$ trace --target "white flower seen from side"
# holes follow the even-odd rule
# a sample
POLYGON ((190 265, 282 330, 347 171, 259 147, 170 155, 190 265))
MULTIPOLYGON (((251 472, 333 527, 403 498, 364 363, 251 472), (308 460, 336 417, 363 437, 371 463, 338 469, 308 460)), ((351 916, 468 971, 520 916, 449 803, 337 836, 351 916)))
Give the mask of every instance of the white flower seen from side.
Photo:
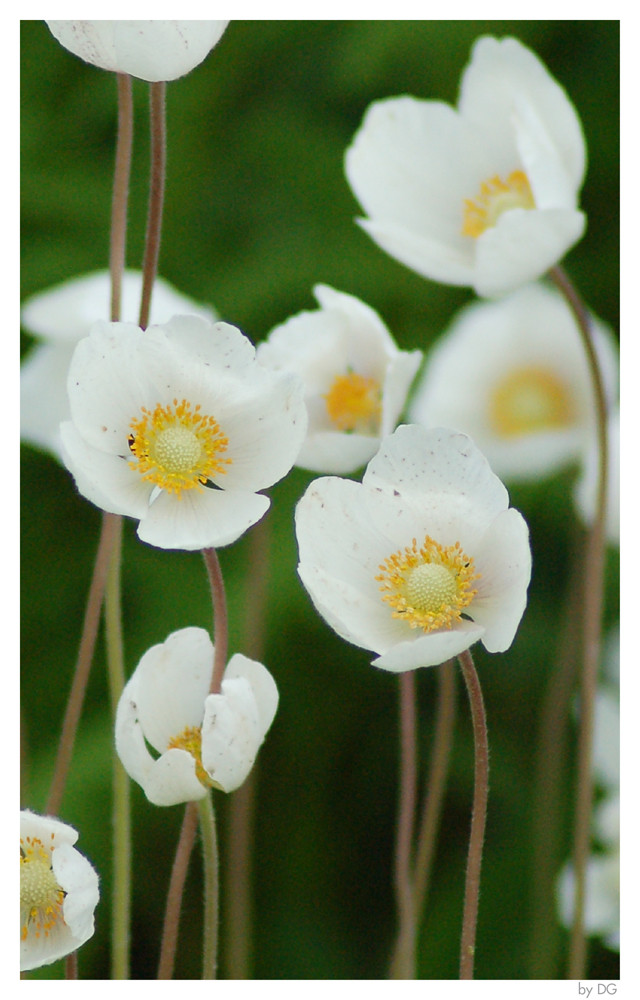
MULTIPOLYGON (((111 285, 110 273, 104 269, 76 277, 30 297, 21 308, 21 326, 40 341, 30 350, 21 365, 20 378, 20 411, 21 439, 32 446, 47 451, 62 462, 59 424, 70 417, 67 390, 67 376, 73 352, 78 341, 86 336, 96 320, 109 320, 111 285)), ((218 318, 213 309, 195 302, 179 292, 163 278, 157 278, 154 284, 149 321, 155 325, 168 320, 175 314, 192 314, 214 321, 218 318)), ((121 319, 131 322, 135 321, 139 312, 143 275, 138 271, 128 270, 123 273, 121 293, 121 319)))
POLYGON ((274 484, 290 471, 304 438, 307 422, 302 383, 295 376, 270 372, 256 362, 254 345, 236 328, 225 323, 213 324, 194 316, 174 316, 168 323, 143 330, 128 323, 95 323, 90 335, 76 346, 69 373, 68 386, 72 420, 61 427, 65 461, 81 493, 103 510, 139 519, 138 536, 149 544, 168 549, 199 549, 230 544, 263 516, 271 501, 259 491, 274 484))
MULTIPOLYGON (((497 475, 510 480, 539 479, 573 463, 581 463, 595 441, 595 400, 585 351, 573 317, 559 291, 542 283, 532 283, 497 301, 474 302, 460 310, 427 357, 424 372, 417 387, 409 411, 410 420, 428 426, 448 426, 471 435, 497 475)), ((616 398, 618 386, 618 354, 612 332, 596 319, 592 324, 592 335, 609 402, 616 398)))
POLYGON ((440 664, 481 640, 489 652, 505 651, 511 644, 525 609, 531 570, 531 557, 527 526, 520 513, 509 507, 507 491, 469 437, 447 429, 428 429, 406 424, 387 437, 365 471, 362 483, 331 477, 322 477, 310 485, 296 508, 296 529, 299 551, 298 573, 316 608, 334 630, 347 641, 378 654, 372 665, 396 672, 440 664))
POLYGON ((41 816, 24 809, 20 815, 20 971, 28 971, 53 962, 73 952, 88 940, 94 933, 94 911, 99 899, 98 876, 89 862, 74 846, 78 838, 77 832, 71 827, 49 816, 41 816))
POLYGON ((46 21, 52 34, 66 49, 86 62, 103 69, 130 75, 149 82, 171 81, 188 73, 203 61, 220 39, 228 24, 228 20, 206 21, 177 21, 159 20, 137 21, 53 21, 46 21))
POLYGON ((382 438, 394 430, 403 411, 410 386, 420 364, 421 352, 400 351, 378 314, 357 298, 324 285, 318 285, 313 289, 320 309, 300 313, 271 331, 266 341, 257 347, 258 361, 275 371, 291 371, 300 376, 305 385, 305 399, 309 416, 308 432, 296 464, 315 472, 349 474, 362 467, 375 453, 382 438))
POLYGON ((583 233, 586 221, 577 204, 585 170, 586 151, 580 121, 566 94, 533 52, 515 39, 483 37, 475 42, 470 63, 463 74, 457 110, 442 102, 405 96, 377 101, 370 106, 346 156, 346 176, 367 217, 360 224, 384 251, 425 277, 447 284, 472 286, 480 296, 499 296, 535 279, 557 264, 583 233))
POLYGON ((219 694, 209 694, 213 667, 214 649, 207 631, 190 626, 173 633, 164 642, 153 647, 145 653, 122 693, 116 715, 116 749, 126 771, 142 788, 151 803, 165 806, 201 799, 214 787, 229 793, 239 787, 247 777, 277 710, 278 692, 272 676, 263 665, 240 654, 233 655, 227 665, 219 694))

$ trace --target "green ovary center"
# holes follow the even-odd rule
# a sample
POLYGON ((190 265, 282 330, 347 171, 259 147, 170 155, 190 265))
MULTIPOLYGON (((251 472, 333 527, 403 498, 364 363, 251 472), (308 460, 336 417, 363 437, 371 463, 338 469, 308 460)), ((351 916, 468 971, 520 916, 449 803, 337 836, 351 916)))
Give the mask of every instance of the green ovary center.
POLYGON ((456 581, 452 572, 445 566, 429 563, 415 567, 408 575, 406 583, 406 596, 409 603, 416 609, 423 612, 437 612, 444 606, 449 605, 456 600, 457 592, 456 581))
POLYGON ((24 844, 21 839, 20 881, 21 939, 26 939, 31 928, 36 937, 48 936, 57 923, 64 923, 62 912, 64 893, 57 881, 51 865, 51 861, 48 853, 37 839, 24 844))
POLYGON ((189 471, 198 461, 201 455, 201 446, 195 434, 188 428, 178 426, 169 428, 159 433, 155 442, 154 457, 169 473, 182 474, 189 471))

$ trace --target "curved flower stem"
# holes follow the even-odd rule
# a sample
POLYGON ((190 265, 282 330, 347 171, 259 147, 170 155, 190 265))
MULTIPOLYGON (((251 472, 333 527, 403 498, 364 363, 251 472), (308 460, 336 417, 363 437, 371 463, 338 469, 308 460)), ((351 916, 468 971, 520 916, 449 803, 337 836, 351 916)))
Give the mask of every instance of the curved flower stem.
POLYGON ((593 796, 592 753, 595 697, 599 662, 604 592, 604 564, 606 537, 605 531, 607 500, 608 469, 607 406, 605 388, 591 332, 590 316, 562 267, 555 267, 549 273, 550 278, 565 297, 576 319, 590 370, 595 401, 599 459, 599 471, 596 512, 589 536, 586 557, 583 626, 583 662, 581 686, 577 789, 574 825, 574 850, 575 894, 568 974, 566 978, 579 979, 584 978, 586 963, 586 941, 584 929, 584 915, 586 888, 586 870, 589 852, 592 803, 593 796))
POLYGON ((122 279, 125 263, 127 212, 133 136, 133 109, 131 77, 125 74, 117 74, 118 98, 118 128, 115 161, 111 221, 110 244, 110 265, 111 295, 110 317, 112 321, 118 321, 121 316, 121 301, 122 279))
POLYGON ((181 907, 185 882, 198 824, 198 810, 195 802, 189 802, 186 806, 169 885, 165 914, 157 979, 170 980, 173 975, 181 907))
POLYGON ((78 960, 77 951, 73 951, 65 957, 65 979, 70 980, 78 980, 78 960))
POLYGON ((414 901, 416 925, 419 927, 427 896, 431 870, 448 770, 455 716, 456 694, 454 662, 450 660, 438 667, 439 695, 436 716, 436 726, 430 766, 426 787, 427 791, 417 844, 414 883, 414 901))
POLYGON ((228 620, 224 582, 218 557, 215 549, 207 548, 202 551, 210 582, 214 616, 214 632, 215 636, 214 653, 214 661, 210 692, 214 694, 220 692, 223 677, 227 659, 228 641, 228 620))
POLYGON ((217 975, 218 923, 218 852, 215 817, 211 795, 199 800, 198 807, 203 850, 204 880, 204 919, 203 942, 203 964, 202 979, 215 979, 217 975))
POLYGON ((166 165, 166 84, 162 82, 150 83, 151 151, 151 173, 149 203, 143 267, 143 281, 141 303, 139 318, 139 325, 143 330, 148 326, 153 285, 157 271, 159 255, 163 208, 166 165))
POLYGON ((59 813, 71 759, 94 651, 110 560, 119 536, 118 517, 106 513, 102 516, 100 537, 87 602, 77 661, 69 697, 66 708, 53 777, 45 809, 46 814, 55 815, 59 813))
POLYGON ((458 658, 468 692, 473 724, 475 753, 473 806, 466 875, 464 908, 460 958, 460 979, 473 979, 480 878, 487 809, 489 765, 486 719, 481 688, 470 651, 466 650, 458 658))
POLYGON ((406 671, 400 675, 400 787, 396 842, 395 873, 396 902, 399 928, 397 944, 390 975, 394 979, 415 979, 415 947, 416 929, 413 888, 412 859, 412 847, 416 802, 416 684, 414 671, 406 671))

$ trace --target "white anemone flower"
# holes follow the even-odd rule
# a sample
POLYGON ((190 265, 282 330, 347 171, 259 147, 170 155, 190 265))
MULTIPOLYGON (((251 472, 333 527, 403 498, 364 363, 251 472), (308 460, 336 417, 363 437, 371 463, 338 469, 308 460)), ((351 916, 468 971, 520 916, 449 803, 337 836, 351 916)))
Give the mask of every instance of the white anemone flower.
POLYGON ((212 324, 195 316, 174 316, 168 323, 143 330, 133 324, 98 322, 75 349, 69 373, 68 384, 72 421, 61 425, 65 461, 83 495, 105 511, 139 519, 138 535, 143 541, 162 548, 190 550, 229 545, 264 515, 271 501, 258 491, 273 485, 290 471, 303 441, 307 422, 302 383, 293 375, 270 372, 256 362, 254 345, 236 328, 226 323, 212 324))
MULTIPOLYGON (((608 452, 607 503, 605 530, 608 542, 615 547, 620 545, 620 413, 619 406, 615 406, 609 412, 607 426, 608 452)), ((595 517, 598 490, 599 456, 596 443, 592 441, 586 453, 582 469, 574 489, 574 504, 579 516, 585 525, 591 525, 595 517)))
POLYGON ((137 21, 56 21, 48 20, 47 24, 52 34, 66 49, 86 62, 103 69, 136 77, 149 82, 171 81, 185 75, 202 62, 221 37, 228 25, 229 20, 203 21, 177 21, 159 20, 137 21))
POLYGON ((257 347, 258 361, 275 371, 292 371, 301 377, 305 385, 305 399, 309 416, 308 433, 297 460, 296 465, 316 472, 348 474, 362 467, 375 454, 382 438, 394 430, 404 408, 410 386, 419 366, 422 356, 420 351, 406 352, 399 349, 379 315, 370 307, 355 297, 318 284, 313 290, 320 308, 314 311, 304 311, 273 329, 266 340, 257 347))
POLYGON ((263 665, 240 654, 233 655, 227 665, 219 694, 209 694, 213 667, 214 649, 207 631, 190 626, 173 633, 161 644, 154 646, 144 654, 122 693, 117 710, 115 731, 117 752, 127 772, 142 788, 151 803, 165 806, 201 799, 214 787, 229 793, 239 787, 247 777, 277 710, 278 692, 272 676, 263 665))
POLYGON ((20 922, 21 928, 20 971, 28 971, 53 962, 73 952, 94 934, 94 911, 99 899, 98 876, 86 858, 74 848, 79 835, 73 828, 50 816, 40 816, 24 809, 20 815, 20 922))
MULTIPOLYGON (((73 352, 78 341, 87 335, 95 320, 109 320, 110 309, 111 279, 107 269, 76 277, 30 297, 23 305, 21 311, 21 326, 40 341, 31 349, 21 364, 20 379, 20 420, 21 440, 35 447, 47 451, 62 462, 59 424, 70 417, 67 389, 67 375, 73 352)), ((156 324, 169 320, 175 314, 193 314, 214 321, 218 318, 211 307, 199 304, 179 292, 166 280, 158 277, 154 283, 149 322, 156 324)), ((142 287, 141 271, 128 270, 123 273, 121 293, 121 319, 133 322, 138 316, 142 287)))
POLYGON ((402 425, 386 439, 366 469, 362 483, 333 477, 322 477, 311 484, 296 508, 296 528, 299 550, 299 574, 318 612, 344 640, 379 654, 372 665, 396 672, 440 664, 481 640, 489 652, 505 651, 511 644, 525 608, 532 564, 527 526, 519 512, 510 508, 507 491, 469 437, 447 429, 428 430, 416 425, 402 425))
MULTIPOLYGON (((461 310, 430 352, 409 410, 410 420, 428 426, 446 426, 471 434, 498 476, 512 480, 538 479, 582 460, 595 439, 595 404, 591 375, 575 320, 560 292, 540 282, 519 289, 498 301, 473 302, 461 310)), ((592 325, 593 338, 609 402, 617 397, 619 360, 616 344, 610 329, 594 318, 592 325)))
POLYGON ((482 296, 499 296, 539 277, 560 260, 583 233, 586 218, 576 206, 585 171, 586 150, 580 121, 566 94, 535 54, 514 38, 480 37, 473 46, 471 61, 463 74, 457 110, 439 101, 404 96, 377 101, 370 106, 346 156, 346 177, 368 218, 358 221, 383 250, 421 275, 444 284, 471 286, 482 296))

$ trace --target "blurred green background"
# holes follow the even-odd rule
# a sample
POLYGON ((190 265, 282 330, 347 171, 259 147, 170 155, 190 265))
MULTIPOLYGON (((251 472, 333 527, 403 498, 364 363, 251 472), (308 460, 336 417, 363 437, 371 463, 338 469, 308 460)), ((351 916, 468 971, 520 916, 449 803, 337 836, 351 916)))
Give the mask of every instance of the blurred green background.
MULTIPOLYGON (((237 21, 202 65, 168 87, 168 170, 160 273, 184 293, 209 304, 256 342, 296 311, 314 307, 311 288, 318 281, 358 296, 381 313, 401 347, 427 349, 471 292, 427 282, 384 255, 353 222, 359 210, 342 173, 344 152, 371 100, 405 93, 456 103, 458 80, 479 34, 514 35, 533 48, 568 91, 583 121, 590 161, 582 200, 588 231, 566 260, 567 269, 597 315, 619 329, 619 21, 237 21)), ((297 579, 292 509, 312 477, 296 469, 273 490, 269 523, 220 553, 230 607, 231 650, 246 651, 255 617, 254 583, 256 531, 270 544, 264 660, 280 686, 280 709, 259 758, 256 777, 253 977, 260 979, 384 979, 394 935, 392 864, 397 791, 398 677, 371 668, 368 652, 345 645, 319 619, 297 579)), ((537 738, 545 692, 555 670, 572 587, 571 557, 580 535, 570 498, 575 469, 543 482, 509 491, 531 526, 534 567, 529 606, 512 649, 494 657, 474 648, 488 713, 492 773, 475 972, 480 979, 562 978, 568 935, 549 921, 534 946, 532 887, 538 877, 532 843, 537 738)), ((63 51, 42 21, 21 21, 22 299, 69 277, 107 266, 116 105, 116 79, 63 51)), ((22 630, 23 806, 43 810, 77 648, 101 514, 76 494, 70 476, 47 456, 22 446, 22 630)), ((102 647, 99 643, 61 818, 80 830, 79 846, 100 872, 102 889, 94 936, 79 952, 82 978, 109 976, 111 728, 102 647)), ((128 674, 146 649, 184 625, 211 626, 208 584, 199 554, 157 551, 137 541, 134 523, 126 523, 123 570, 124 627, 128 674)), ((432 886, 420 947, 420 976, 456 979, 473 767, 470 719, 460 682, 455 742, 432 886)), ((134 786, 134 880, 132 978, 154 978, 170 867, 183 808, 158 809, 134 786)), ((136 125, 127 265, 140 267, 146 215, 148 166, 148 87, 134 80, 136 125)), ((199 977, 200 929, 199 857, 194 855, 183 913, 176 976, 199 977)), ((428 763, 437 690, 435 670, 418 671, 421 767, 428 763)), ((561 773, 560 854, 570 852, 573 741, 548 763, 561 773)), ((591 941, 589 978, 618 978, 618 955, 591 941)), ((608 558, 606 628, 617 622, 617 552, 608 558)), ((221 793, 214 796, 220 828, 223 895, 229 804, 221 793)), ((64 962, 34 973, 39 978, 62 977, 64 962)), ((227 974, 223 925, 221 975, 227 974)))

